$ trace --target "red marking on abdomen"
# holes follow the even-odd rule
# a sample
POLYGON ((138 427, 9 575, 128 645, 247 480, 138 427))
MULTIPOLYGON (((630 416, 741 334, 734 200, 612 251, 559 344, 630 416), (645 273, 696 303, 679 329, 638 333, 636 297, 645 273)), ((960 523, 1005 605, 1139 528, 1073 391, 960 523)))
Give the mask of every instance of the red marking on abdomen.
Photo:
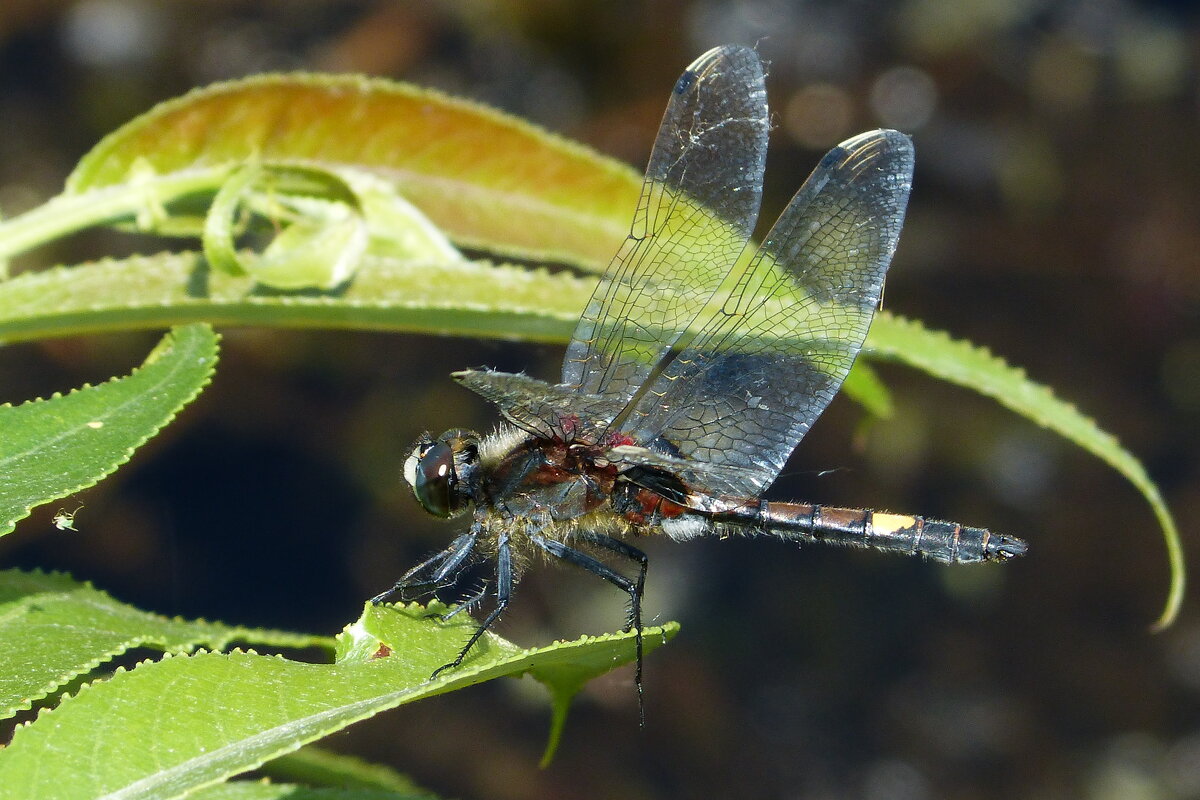
POLYGON ((690 510, 685 507, 666 499, 654 492, 644 488, 638 490, 635 499, 641 510, 626 512, 624 516, 629 521, 640 524, 645 522, 655 515, 664 518, 675 518, 690 510))

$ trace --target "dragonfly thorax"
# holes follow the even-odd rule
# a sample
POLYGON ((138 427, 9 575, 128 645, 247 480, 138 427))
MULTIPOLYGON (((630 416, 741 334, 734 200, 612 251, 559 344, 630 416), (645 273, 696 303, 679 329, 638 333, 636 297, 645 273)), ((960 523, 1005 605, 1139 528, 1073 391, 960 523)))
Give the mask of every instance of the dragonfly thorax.
POLYGON ((404 476, 422 507, 432 515, 444 518, 454 517, 465 511, 476 495, 479 435, 470 431, 455 429, 446 432, 435 439, 428 433, 422 435, 414 445, 404 465, 404 476))

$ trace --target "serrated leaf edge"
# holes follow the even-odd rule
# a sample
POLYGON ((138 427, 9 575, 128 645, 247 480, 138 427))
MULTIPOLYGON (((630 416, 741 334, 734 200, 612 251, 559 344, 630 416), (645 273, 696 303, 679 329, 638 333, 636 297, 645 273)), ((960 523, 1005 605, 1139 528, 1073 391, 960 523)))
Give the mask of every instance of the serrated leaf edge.
MULTIPOLYGON (((428 99, 451 108, 472 113, 492 123, 509 127, 519 132, 532 134, 568 155, 586 157, 594 161, 596 168, 607 175, 641 182, 641 177, 630 167, 585 145, 521 118, 514 116, 482 103, 428 88, 363 74, 296 72, 275 72, 218 82, 190 90, 181 96, 164 101, 126 123, 104 137, 81 159, 66 181, 63 193, 75 194, 95 188, 114 185, 110 183, 92 185, 81 191, 78 186, 96 162, 103 162, 122 140, 141 129, 152 125, 160 119, 201 100, 254 88, 266 88, 299 84, 307 88, 337 91, 351 90, 366 93, 378 92, 397 95, 416 100, 428 99)), ((299 163, 312 159, 294 159, 299 163)))
POLYGON ((882 312, 878 316, 902 331, 931 338, 951 352, 962 354, 962 358, 930 359, 920 352, 912 352, 893 345, 882 346, 868 337, 868 345, 873 351, 919 368, 930 374, 995 400, 1009 410, 1060 436, 1106 463, 1132 484, 1147 502, 1160 525, 1170 568, 1169 590, 1161 614, 1152 627, 1156 632, 1169 627, 1178 616, 1186 589, 1186 569, 1182 543, 1176 523, 1160 493, 1139 459, 1122 446, 1118 437, 1101 428, 1094 419, 1081 412, 1075 404, 1057 396, 1050 387, 1030 378, 1024 368, 1012 365, 987 347, 954 337, 945 331, 927 328, 921 321, 882 312), (1001 376, 1000 380, 1013 379, 1024 395, 1065 410, 1073 417, 1060 425, 1038 408, 1036 402, 1020 407, 1001 387, 970 380, 975 370, 958 368, 977 358, 1001 376), (1108 452, 1085 437, 1106 444, 1113 452, 1108 452), (1086 438, 1077 438, 1072 432, 1079 432, 1086 438))
MULTIPOLYGON (((90 480, 77 484, 55 496, 34 504, 13 508, 21 510, 12 518, 12 525, 29 516, 33 509, 54 499, 67 496, 95 485, 129 461, 140 447, 165 427, 211 383, 219 351, 220 334, 216 333, 207 323, 189 323, 193 325, 206 327, 211 337, 212 351, 204 358, 210 367, 208 373, 177 406, 178 407, 134 443, 115 455, 114 459, 108 466, 97 471, 90 480)), ((178 346, 174 341, 178 328, 172 328, 151 351, 141 365, 132 368, 128 374, 114 377, 99 384, 94 385, 87 383, 69 390, 66 395, 56 391, 49 399, 37 398, 20 403, 16 408, 50 402, 55 399, 89 391, 124 380, 136 374, 158 359, 167 356, 164 347, 169 338, 173 343, 171 347, 178 346)), ((13 529, 0 523, 0 534, 13 529)), ((3 404, 8 408, 15 408, 10 404, 3 404)))

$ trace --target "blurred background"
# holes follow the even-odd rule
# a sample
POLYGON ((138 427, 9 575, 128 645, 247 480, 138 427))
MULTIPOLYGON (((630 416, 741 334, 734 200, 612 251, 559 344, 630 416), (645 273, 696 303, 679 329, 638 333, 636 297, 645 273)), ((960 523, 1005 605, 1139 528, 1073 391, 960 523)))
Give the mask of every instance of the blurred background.
MULTIPOLYGON (((0 5, 0 210, 12 216, 56 194, 73 165, 102 135, 160 101, 216 80, 275 70, 353 71, 399 78, 494 104, 640 167, 644 163, 673 80, 696 55, 721 42, 755 43, 767 62, 774 123, 761 225, 766 228, 827 147, 861 130, 887 125, 913 134, 919 159, 909 217, 888 283, 885 307, 989 348, 1076 404, 1141 458, 1169 501, 1193 554, 1200 503, 1200 137, 1200 21, 1192 4, 1115 0, 835 2, 253 2, 155 3, 136 0, 10 0, 0 5)), ((335 749, 392 764, 448 798, 667 798, 1181 798, 1200 797, 1200 624, 1190 600, 1174 629, 1150 634, 1167 590, 1166 557, 1152 513, 1134 490, 1101 462, 986 400, 897 366, 880 366, 898 402, 895 419, 866 427, 860 408, 836 399, 769 496, 922 513, 1021 535, 1031 543, 1028 557, 1001 567, 949 568, 871 553, 798 549, 770 541, 649 542, 648 618, 680 620, 683 633, 646 663, 647 728, 639 729, 630 669, 591 684, 576 703, 556 763, 537 769, 549 714, 539 686, 506 680, 392 711, 324 742, 335 749)), ((65 569, 126 601, 157 612, 333 634, 414 561, 446 544, 455 528, 426 518, 398 477, 410 443, 422 430, 492 425, 492 409, 448 380, 450 369, 486 365, 556 379, 561 347, 379 334, 231 329, 214 385, 122 471, 76 499, 78 534, 54 529, 48 505, 0 541, 0 564, 65 569)), ((157 331, 0 348, 0 402, 17 402, 128 372, 157 340, 157 331)), ((612 588, 563 568, 531 572, 498 631, 527 646, 620 627, 625 602, 612 588)), ((130 251, 119 234, 90 233, 24 259, 26 269, 130 251)))

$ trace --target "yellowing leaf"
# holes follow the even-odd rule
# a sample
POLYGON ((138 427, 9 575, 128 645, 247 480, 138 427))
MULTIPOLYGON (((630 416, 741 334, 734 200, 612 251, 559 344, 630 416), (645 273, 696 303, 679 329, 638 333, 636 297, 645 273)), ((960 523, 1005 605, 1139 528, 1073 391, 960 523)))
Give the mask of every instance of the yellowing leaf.
POLYGON ((209 171, 254 160, 369 171, 387 180, 453 240, 469 247, 528 258, 559 261, 597 269, 605 265, 628 229, 642 179, 629 167, 530 124, 472 102, 389 81, 352 76, 290 74, 261 76, 214 85, 162 104, 109 135, 82 160, 67 182, 68 195, 193 171, 209 171))

